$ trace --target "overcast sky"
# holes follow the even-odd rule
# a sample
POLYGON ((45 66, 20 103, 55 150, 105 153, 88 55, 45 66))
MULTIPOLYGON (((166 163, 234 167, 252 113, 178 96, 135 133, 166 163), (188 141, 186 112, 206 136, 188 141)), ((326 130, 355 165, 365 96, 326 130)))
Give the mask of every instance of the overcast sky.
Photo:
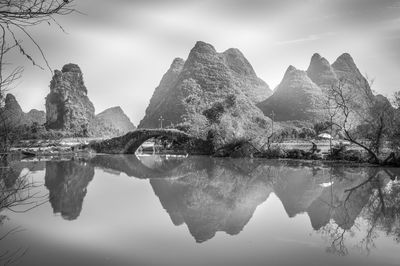
MULTIPOLYGON (((258 75, 273 88, 279 84, 287 67, 293 65, 300 69, 307 69, 312 54, 318 52, 332 63, 340 54, 347 52, 351 54, 362 73, 376 79, 373 88, 379 93, 389 96, 400 87, 400 1, 368 0, 207 0, 199 1, 179 0, 75 0, 76 9, 87 15, 74 14, 58 19, 68 34, 63 33, 59 28, 44 25, 32 30, 33 35, 41 45, 53 69, 60 69, 66 63, 76 63, 81 67, 89 96, 98 113, 109 107, 120 105, 136 126, 143 116, 153 91, 175 57, 185 58, 197 40, 208 42, 221 52, 232 47, 240 49, 252 65, 258 75)), ((26 64, 24 76, 17 87, 13 91, 25 112, 33 108, 44 110, 45 97, 49 91, 50 73, 26 64)), ((24 61, 19 55, 9 61, 16 63, 24 61)))

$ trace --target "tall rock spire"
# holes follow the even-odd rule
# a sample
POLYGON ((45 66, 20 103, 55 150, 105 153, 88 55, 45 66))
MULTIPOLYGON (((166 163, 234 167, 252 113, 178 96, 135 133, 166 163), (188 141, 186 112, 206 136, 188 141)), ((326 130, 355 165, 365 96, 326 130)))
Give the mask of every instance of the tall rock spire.
POLYGON ((73 132, 81 132, 87 130, 91 121, 94 119, 94 114, 95 110, 93 105, 87 95, 87 90, 84 84, 82 73, 78 65, 72 64, 64 65, 61 71, 56 70, 54 75, 50 84, 50 92, 46 98, 46 124, 49 129, 66 130, 73 132))

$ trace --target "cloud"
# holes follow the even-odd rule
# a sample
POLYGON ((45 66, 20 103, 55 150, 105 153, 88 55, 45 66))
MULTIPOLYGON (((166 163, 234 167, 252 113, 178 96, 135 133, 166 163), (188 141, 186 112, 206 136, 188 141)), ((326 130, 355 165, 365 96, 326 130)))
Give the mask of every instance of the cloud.
POLYGON ((331 32, 326 32, 328 33, 316 34, 312 34, 302 38, 293 39, 289 40, 281 41, 276 42, 275 45, 286 45, 302 43, 307 42, 315 41, 320 40, 325 37, 335 35, 335 33, 331 32))
POLYGON ((297 39, 289 40, 284 41, 276 42, 276 45, 280 45, 293 44, 306 42, 318 40, 322 37, 315 35, 309 35, 309 36, 302 38, 297 39))

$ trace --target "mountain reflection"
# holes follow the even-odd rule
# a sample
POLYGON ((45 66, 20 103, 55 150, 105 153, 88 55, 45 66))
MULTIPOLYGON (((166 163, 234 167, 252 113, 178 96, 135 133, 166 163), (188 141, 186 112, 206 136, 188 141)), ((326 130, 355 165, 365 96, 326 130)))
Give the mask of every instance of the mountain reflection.
POLYGON ((88 185, 94 176, 94 167, 85 162, 72 160, 70 161, 50 161, 46 162, 45 185, 49 191, 49 199, 54 213, 61 213, 62 217, 67 220, 73 220, 79 217, 82 207, 83 201, 86 194, 88 185))
POLYGON ((159 198, 163 207, 167 211, 175 225, 186 223, 190 232, 197 242, 202 242, 212 238, 217 231, 223 231, 231 235, 238 234, 248 222, 252 216, 257 206, 267 199, 272 190, 271 187, 261 175, 251 176, 251 171, 244 169, 230 161, 221 161, 210 158, 200 158, 189 162, 196 171, 189 172, 187 176, 176 179, 151 179, 150 183, 155 193, 159 198), (198 164, 207 167, 201 168, 198 164))
MULTIPOLYGON (((289 217, 293 217, 297 214, 307 212, 312 203, 317 202, 324 190, 323 184, 329 182, 329 177, 326 173, 327 169, 309 164, 291 162, 233 159, 221 159, 202 157, 200 158, 191 158, 185 161, 186 169, 193 169, 193 171, 188 171, 185 177, 170 179, 151 179, 150 183, 155 193, 159 198, 163 207, 167 211, 175 225, 186 224, 190 232, 197 242, 201 242, 211 239, 220 230, 232 235, 238 234, 250 220, 257 206, 266 201, 273 191, 281 201, 289 217)), ((317 224, 325 213, 315 212, 310 216, 312 224, 317 224)))
POLYGON ((148 179, 153 191, 175 226, 185 224, 196 242, 203 242, 213 238, 218 231, 233 235, 239 234, 250 220, 257 207, 268 199, 271 193, 275 194, 281 202, 289 218, 301 214, 307 214, 314 230, 327 238, 329 242, 328 251, 342 255, 347 254, 347 239, 352 238, 355 229, 360 231, 362 241, 357 244, 367 251, 373 246, 376 235, 383 232, 400 242, 400 194, 399 169, 331 164, 326 163, 254 159, 232 159, 189 156, 190 157, 157 156, 137 157, 133 155, 97 155, 90 158, 61 161, 51 161, 35 163, 21 162, 12 165, 8 169, 7 175, 2 174, 2 184, 6 187, 13 187, 23 168, 27 168, 31 171, 45 169, 45 185, 49 191, 49 199, 54 213, 60 213, 64 219, 71 220, 77 219, 82 210, 82 205, 87 192, 87 188, 94 176, 94 169, 99 168, 113 174, 124 173, 135 178, 148 179), (359 218, 363 221, 360 227, 359 218))
MULTIPOLYGON (((346 232, 353 228, 358 217, 375 222, 379 221, 386 228, 386 232, 397 232, 397 239, 400 239, 399 206, 400 188, 395 169, 368 167, 359 167, 313 162, 243 159, 226 159, 203 157, 176 158, 155 156, 138 158, 134 156, 116 155, 118 156, 97 156, 91 159, 90 164, 111 171, 123 172, 130 176, 149 179, 154 192, 169 215, 174 225, 186 224, 190 233, 197 242, 204 242, 214 237, 217 231, 222 231, 233 236, 242 231, 251 218, 257 206, 266 201, 272 192, 280 199, 288 216, 293 217, 299 214, 306 213, 314 230, 331 236, 333 240, 338 239, 337 234, 346 232), (384 209, 390 206, 390 212, 384 209), (386 218, 389 212, 392 218, 386 218)), ((331 252, 345 253, 344 248, 332 243, 331 252)))

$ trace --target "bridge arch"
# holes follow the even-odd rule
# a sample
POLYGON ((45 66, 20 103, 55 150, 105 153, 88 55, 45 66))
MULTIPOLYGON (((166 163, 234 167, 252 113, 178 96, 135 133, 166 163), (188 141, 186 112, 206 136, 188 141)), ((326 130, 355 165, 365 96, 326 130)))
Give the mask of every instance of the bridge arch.
POLYGON ((126 143, 122 153, 133 154, 144 142, 152 138, 162 137, 166 137, 172 140, 189 140, 190 136, 185 132, 173 129, 141 129, 128 133, 130 140, 126 143))
POLYGON ((99 153, 129 154, 134 154, 137 149, 147 140, 152 138, 161 137, 166 137, 169 139, 176 140, 187 141, 192 138, 192 136, 182 131, 174 129, 137 129, 128 133, 123 136, 110 139, 99 142, 90 143, 90 147, 94 150, 99 153))

